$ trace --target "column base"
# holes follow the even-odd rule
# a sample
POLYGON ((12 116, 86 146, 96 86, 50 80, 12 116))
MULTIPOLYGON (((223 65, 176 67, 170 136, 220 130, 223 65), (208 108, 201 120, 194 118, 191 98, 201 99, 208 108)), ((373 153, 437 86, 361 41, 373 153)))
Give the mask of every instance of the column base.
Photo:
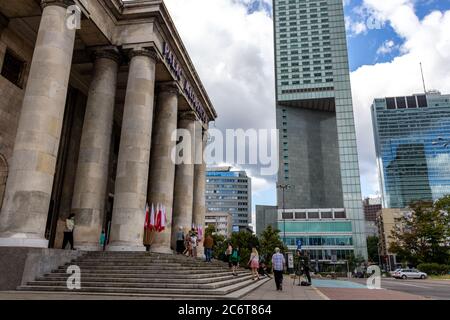
POLYGON ((133 246, 121 245, 110 245, 106 247, 106 251, 115 252, 144 252, 146 251, 146 247, 142 245, 143 246, 136 246, 138 245, 133 246))
POLYGON ((3 238, 0 237, 0 247, 17 247, 38 248, 48 248, 49 242, 49 241, 45 239, 33 238, 26 238, 26 236, 20 235, 19 235, 11 237, 3 238))
POLYGON ((157 245, 153 245, 150 247, 150 251, 156 253, 168 254, 172 254, 175 252, 168 246, 157 245))

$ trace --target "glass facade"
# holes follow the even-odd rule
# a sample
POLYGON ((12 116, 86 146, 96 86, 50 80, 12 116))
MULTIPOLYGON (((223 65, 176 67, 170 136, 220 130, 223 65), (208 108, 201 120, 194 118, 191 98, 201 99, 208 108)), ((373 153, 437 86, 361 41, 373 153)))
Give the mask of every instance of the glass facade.
POLYGON ((375 99, 372 108, 372 114, 377 157, 383 200, 383 207, 388 208, 406 208, 412 201, 423 200, 436 200, 450 193, 450 147, 448 143, 450 139, 450 95, 442 95, 438 93, 431 94, 379 99, 375 99))
POLYGON ((228 213, 232 214, 232 226, 241 229, 248 227, 251 222, 251 180, 244 171, 231 171, 231 167, 225 167, 227 168, 208 169, 206 175, 206 204, 208 212, 224 213, 228 213))
POLYGON ((282 195, 278 192, 278 206, 294 209, 344 207, 352 226, 353 240, 356 254, 367 258, 364 216, 362 208, 360 178, 349 71, 344 14, 342 0, 274 0, 276 92, 277 98, 277 126, 280 131, 279 155, 280 159, 279 182, 295 186, 286 192, 285 203, 281 203, 282 195))

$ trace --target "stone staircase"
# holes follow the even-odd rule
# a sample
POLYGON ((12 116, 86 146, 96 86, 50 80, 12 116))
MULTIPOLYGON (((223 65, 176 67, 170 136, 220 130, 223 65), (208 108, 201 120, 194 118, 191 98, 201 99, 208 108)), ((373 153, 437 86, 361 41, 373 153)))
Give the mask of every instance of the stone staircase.
POLYGON ((17 290, 22 291, 84 294, 95 295, 111 295, 145 297, 185 299, 240 299, 264 283, 269 279, 253 281, 250 272, 242 269, 238 272, 238 276, 233 276, 225 263, 218 261, 207 263, 201 260, 178 255, 159 254, 146 252, 88 252, 81 257, 37 279, 17 288, 17 290), (81 290, 68 290, 67 285, 67 280, 70 275, 65 272, 70 265, 80 266, 81 272, 81 290))

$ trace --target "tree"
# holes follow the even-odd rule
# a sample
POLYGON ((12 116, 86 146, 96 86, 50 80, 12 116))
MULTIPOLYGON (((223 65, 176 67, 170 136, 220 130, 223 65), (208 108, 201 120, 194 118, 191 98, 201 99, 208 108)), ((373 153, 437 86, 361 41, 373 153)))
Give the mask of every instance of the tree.
POLYGON ((378 246, 379 242, 379 238, 376 236, 369 236, 368 238, 367 236, 367 241, 368 257, 370 262, 378 262, 380 265, 379 257, 378 246))
POLYGON ((395 219, 396 225, 391 234, 392 243, 389 248, 390 252, 396 254, 401 261, 407 261, 412 264, 416 265, 420 263, 439 263, 444 264, 448 262, 449 258, 450 218, 449 219, 450 205, 450 196, 447 196, 434 203, 421 201, 413 203, 410 207, 412 214, 395 219))
POLYGON ((280 238, 279 233, 280 235, 280 230, 274 229, 270 225, 261 233, 260 240, 260 249, 259 254, 264 260, 267 266, 271 266, 271 257, 274 253, 276 247, 280 248, 281 252, 286 252, 287 248, 284 244, 280 238))

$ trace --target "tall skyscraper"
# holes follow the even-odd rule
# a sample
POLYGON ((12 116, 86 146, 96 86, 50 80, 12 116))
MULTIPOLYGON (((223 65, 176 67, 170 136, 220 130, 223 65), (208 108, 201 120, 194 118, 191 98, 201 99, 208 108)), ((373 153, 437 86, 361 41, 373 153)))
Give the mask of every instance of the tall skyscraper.
MULTIPOLYGON (((347 219, 351 220, 353 243, 355 254, 367 257, 367 252, 356 140, 351 91, 344 15, 342 0, 274 0, 274 17, 275 35, 277 126, 280 131, 280 141, 279 146, 280 166, 278 176, 279 183, 292 185, 291 189, 285 191, 285 208, 292 209, 344 208, 347 219)), ((281 189, 278 194, 278 207, 283 208, 281 189)))
POLYGON ((403 97, 376 99, 372 106, 372 115, 377 158, 380 176, 380 181, 384 208, 405 208, 412 202, 420 200, 436 200, 450 193, 450 95, 442 95, 437 92, 428 92, 430 93, 403 97))
POLYGON ((221 213, 228 213, 232 214, 232 231, 248 230, 249 225, 252 221, 251 190, 251 178, 247 176, 246 171, 232 171, 230 167, 216 167, 207 169, 206 180, 206 206, 208 212, 221 213))

